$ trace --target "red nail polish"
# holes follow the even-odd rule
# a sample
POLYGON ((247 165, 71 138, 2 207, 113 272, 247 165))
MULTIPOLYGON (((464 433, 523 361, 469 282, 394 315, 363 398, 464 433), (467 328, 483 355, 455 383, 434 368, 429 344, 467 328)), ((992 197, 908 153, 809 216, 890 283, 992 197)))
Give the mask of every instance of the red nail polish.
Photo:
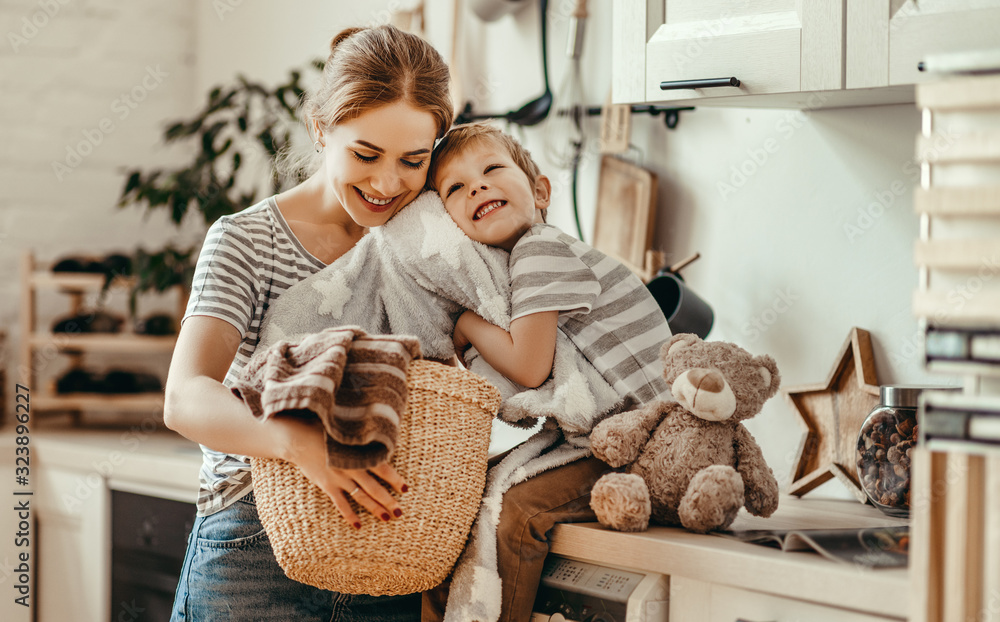
POLYGON ((403 493, 408 492, 409 489, 407 485, 405 484, 403 484, 401 488, 401 490, 403 493))
POLYGON ((361 527, 362 526, 360 522, 356 522, 353 524, 354 528, 359 530, 361 527))
POLYGON ((390 519, 390 517, 388 513, 383 513, 381 516, 382 520, 385 521, 389 521, 390 519))
POLYGON ((402 513, 401 509, 397 509, 399 508, 393 510, 393 512, 394 516, 399 517, 403 514, 402 513))

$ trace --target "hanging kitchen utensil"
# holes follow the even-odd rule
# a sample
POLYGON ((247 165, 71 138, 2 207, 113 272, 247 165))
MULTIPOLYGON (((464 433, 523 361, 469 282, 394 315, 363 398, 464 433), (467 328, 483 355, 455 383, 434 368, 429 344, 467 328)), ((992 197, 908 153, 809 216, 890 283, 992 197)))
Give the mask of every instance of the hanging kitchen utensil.
POLYGON ((601 110, 601 121, 600 152, 606 154, 613 154, 624 153, 629 150, 631 130, 631 106, 627 104, 612 104, 612 92, 609 90, 605 103, 601 110))
POLYGON ((587 12, 587 0, 577 0, 570 21, 566 52, 570 61, 554 101, 556 112, 550 116, 546 124, 545 145, 548 159, 561 168, 574 168, 578 165, 585 138, 582 119, 586 116, 580 62, 583 46, 587 12))
MULTIPOLYGON (((456 123, 467 123, 475 120, 486 119, 502 119, 523 126, 535 126, 547 117, 552 107, 553 97, 550 87, 548 71, 547 50, 547 12, 548 0, 539 0, 540 8, 540 19, 542 64, 544 83, 544 91, 540 96, 526 103, 519 108, 502 114, 492 114, 476 113, 472 111, 471 103, 467 102, 464 108, 456 119, 456 123)), ((502 2, 498 0, 491 2, 473 2, 473 9, 476 10, 477 5, 484 4, 488 5, 497 4, 524 4, 527 0, 514 3, 509 0, 502 2)))
POLYGON ((672 333, 692 333, 703 339, 709 334, 714 322, 714 313, 710 305, 687 286, 679 272, 683 268, 700 257, 698 252, 672 266, 661 269, 654 278, 647 283, 647 288, 657 302, 664 314, 672 333))

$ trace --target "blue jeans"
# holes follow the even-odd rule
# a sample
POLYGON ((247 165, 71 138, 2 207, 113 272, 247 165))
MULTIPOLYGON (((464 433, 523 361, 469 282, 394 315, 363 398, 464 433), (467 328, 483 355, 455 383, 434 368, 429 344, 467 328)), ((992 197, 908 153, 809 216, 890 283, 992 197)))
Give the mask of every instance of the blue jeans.
POLYGON ((287 578, 275 558, 267 536, 260 522, 252 494, 215 514, 196 518, 188 543, 185 559, 176 592, 171 622, 182 621, 212 622, 221 620, 246 621, 265 620, 307 622, 417 622, 420 618, 421 594, 379 597, 343 594, 319 589, 287 578))

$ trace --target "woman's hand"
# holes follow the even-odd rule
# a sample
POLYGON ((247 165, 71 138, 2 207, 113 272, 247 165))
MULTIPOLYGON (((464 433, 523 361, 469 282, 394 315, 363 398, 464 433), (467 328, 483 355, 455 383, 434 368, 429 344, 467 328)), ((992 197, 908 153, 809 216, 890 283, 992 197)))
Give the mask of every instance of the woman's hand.
POLYGON ((308 479, 328 494, 346 521, 356 529, 361 529, 361 522, 350 501, 352 499, 377 518, 386 521, 402 515, 399 504, 382 482, 386 482, 399 493, 405 493, 409 488, 390 464, 386 463, 370 469, 340 469, 327 466, 327 454, 324 429, 318 420, 289 416, 278 416, 269 420, 265 425, 274 425, 284 439, 286 460, 296 465, 308 479))

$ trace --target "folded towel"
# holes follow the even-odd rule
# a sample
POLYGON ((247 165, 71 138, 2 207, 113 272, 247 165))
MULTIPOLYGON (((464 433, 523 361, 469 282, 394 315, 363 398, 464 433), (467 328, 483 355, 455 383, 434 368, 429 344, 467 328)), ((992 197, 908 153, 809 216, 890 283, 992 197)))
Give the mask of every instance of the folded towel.
POLYGON ((406 375, 409 362, 420 355, 419 342, 410 336, 369 336, 359 328, 349 326, 329 329, 305 337, 297 344, 281 341, 268 348, 259 348, 230 390, 246 403, 255 417, 266 419, 279 414, 307 414, 319 418, 327 433, 328 465, 340 468, 368 468, 385 462, 392 456, 397 438, 400 415, 406 404, 406 375))
POLYGON ((406 406, 407 394, 407 372, 410 361, 420 357, 420 344, 414 337, 392 335, 368 336, 363 333, 355 338, 349 350, 341 384, 336 393, 332 417, 322 418, 327 433, 328 465, 339 468, 368 468, 388 461, 394 452, 401 416, 406 406))

